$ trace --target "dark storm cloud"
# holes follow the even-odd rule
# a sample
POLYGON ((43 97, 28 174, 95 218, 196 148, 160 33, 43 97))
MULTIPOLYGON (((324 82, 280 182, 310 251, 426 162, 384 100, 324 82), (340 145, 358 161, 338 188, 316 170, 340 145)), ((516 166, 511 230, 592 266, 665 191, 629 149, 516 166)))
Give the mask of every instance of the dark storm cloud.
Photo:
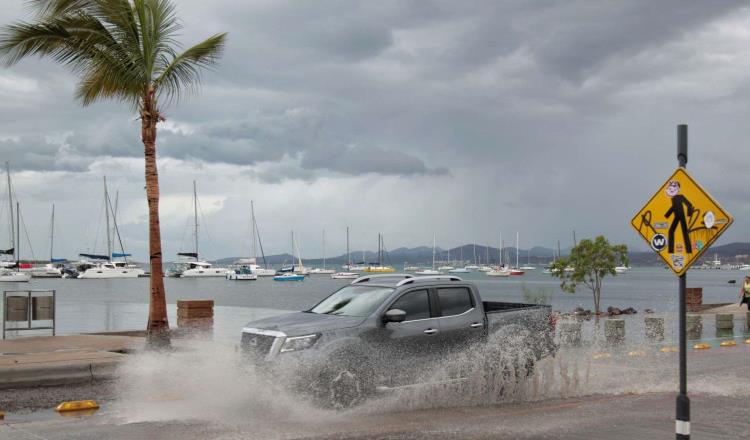
MULTIPOLYGON (((211 180, 226 177, 214 194, 232 193, 233 178, 242 189, 256 182, 280 201, 315 186, 316 196, 339 208, 320 215, 319 222, 339 223, 348 196, 376 199, 391 207, 409 207, 412 194, 427 199, 439 194, 450 202, 389 222, 394 243, 413 238, 403 231, 429 226, 441 237, 467 230, 485 240, 502 230, 534 230, 534 241, 548 246, 576 229, 580 237, 605 232, 617 241, 635 241, 625 222, 674 164, 674 124, 691 122, 691 171, 736 213, 750 213, 750 206, 742 197, 745 181, 740 156, 747 148, 744 131, 750 108, 750 37, 750 12, 741 1, 690 2, 671 0, 533 2, 519 1, 384 0, 375 2, 266 0, 237 2, 226 0, 180 0, 177 4, 185 23, 185 44, 216 31, 229 31, 227 51, 216 71, 205 76, 203 92, 166 111, 167 123, 159 126, 158 155, 165 165, 164 187, 179 192, 211 170, 211 180)), ((133 163, 142 156, 138 120, 116 103, 82 108, 72 101, 74 77, 49 63, 30 60, 0 74, 0 153, 13 162, 14 169, 75 171, 82 176, 101 172, 102 163, 133 163)), ((274 219, 300 219, 319 206, 286 203, 274 213, 274 219)), ((21 0, 0 11, 2 23, 22 16, 21 0)), ((351 213, 362 229, 376 230, 384 221, 351 213)), ((748 223, 736 222, 729 234, 750 235, 748 223)), ((141 180, 141 169, 131 174, 141 180)))

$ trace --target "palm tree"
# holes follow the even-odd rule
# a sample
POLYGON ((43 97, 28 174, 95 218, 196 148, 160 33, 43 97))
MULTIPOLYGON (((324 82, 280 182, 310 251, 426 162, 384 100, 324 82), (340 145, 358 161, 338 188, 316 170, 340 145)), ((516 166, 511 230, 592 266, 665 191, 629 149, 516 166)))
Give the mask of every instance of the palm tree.
POLYGON ((216 64, 224 49, 226 33, 217 34, 181 52, 176 37, 181 27, 171 0, 28 0, 35 15, 33 21, 11 23, 0 30, 0 55, 10 66, 31 55, 48 58, 70 68, 80 79, 74 96, 85 106, 102 99, 112 99, 126 103, 139 114, 141 122, 141 138, 144 146, 146 191, 149 213, 149 260, 151 269, 149 314, 147 330, 149 347, 161 347, 170 345, 163 274, 159 214, 159 189, 156 158, 157 123, 164 121, 160 105, 175 102, 187 92, 196 90, 203 70, 216 64))

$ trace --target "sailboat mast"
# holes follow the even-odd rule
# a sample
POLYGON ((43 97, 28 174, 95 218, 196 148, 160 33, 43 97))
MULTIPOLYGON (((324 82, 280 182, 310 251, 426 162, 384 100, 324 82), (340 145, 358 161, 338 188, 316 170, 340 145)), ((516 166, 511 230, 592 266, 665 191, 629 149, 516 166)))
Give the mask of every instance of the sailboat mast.
POLYGON ((502 238, 502 234, 500 231, 499 237, 500 241, 499 254, 499 265, 502 269, 503 265, 503 247, 504 243, 502 238))
POLYGON ((378 242, 379 240, 378 247, 378 263, 379 267, 382 267, 383 266, 382 261, 382 246, 381 248, 382 240, 382 236, 379 232, 378 237, 378 242))
POLYGON ((196 261, 199 261, 198 253, 199 237, 198 211, 197 188, 196 181, 193 181, 194 193, 194 245, 196 257, 196 261))
POLYGON ((16 251, 16 265, 18 266, 20 259, 20 207, 19 202, 16 201, 16 232, 17 236, 16 251))
POLYGON ((433 243, 432 262, 432 269, 434 272, 435 268, 435 257, 436 239, 435 234, 433 234, 433 243))
POLYGON ((516 251, 516 266, 514 267, 518 268, 519 266, 519 233, 517 232, 516 251))
POLYGON ((54 256, 53 249, 54 251, 53 245, 54 247, 54 235, 55 213, 55 206, 53 203, 52 205, 51 223, 50 230, 50 262, 52 262, 54 256))
POLYGON ((323 270, 327 269, 326 268, 326 257, 325 238, 325 230, 324 228, 322 232, 323 252, 323 270))
MULTIPOLYGON (((251 213, 252 235, 252 257, 257 260, 256 235, 256 224, 254 212, 254 204, 252 200, 251 201, 251 213)), ((257 264, 257 261, 254 263, 257 264)))
POLYGON ((106 221, 107 248, 107 256, 108 260, 111 260, 112 250, 111 235, 110 226, 109 207, 110 209, 106 177, 107 176, 103 176, 104 196, 105 215, 106 221))
POLYGON ((6 163, 7 183, 8 189, 8 195, 10 218, 10 231, 11 247, 13 250, 14 261, 16 258, 16 254, 15 233, 14 210, 12 194, 12 189, 10 173, 10 168, 9 163, 7 160, 6 163))
POLYGON ((473 256, 475 266, 477 264, 476 249, 476 243, 473 243, 473 256))
POLYGON ((350 270, 351 268, 351 255, 350 251, 349 232, 349 228, 347 225, 346 230, 346 239, 347 259, 347 265, 348 265, 347 269, 350 270))

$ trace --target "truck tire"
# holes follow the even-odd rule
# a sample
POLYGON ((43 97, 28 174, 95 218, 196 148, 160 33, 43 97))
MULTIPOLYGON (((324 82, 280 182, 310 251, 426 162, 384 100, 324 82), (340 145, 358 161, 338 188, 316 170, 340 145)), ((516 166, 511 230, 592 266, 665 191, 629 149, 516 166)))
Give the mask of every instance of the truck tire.
POLYGON ((375 393, 374 375, 367 366, 367 362, 360 362, 352 359, 341 362, 332 362, 323 367, 317 374, 313 382, 313 397, 317 405, 324 408, 340 410, 349 408, 359 405, 375 393))

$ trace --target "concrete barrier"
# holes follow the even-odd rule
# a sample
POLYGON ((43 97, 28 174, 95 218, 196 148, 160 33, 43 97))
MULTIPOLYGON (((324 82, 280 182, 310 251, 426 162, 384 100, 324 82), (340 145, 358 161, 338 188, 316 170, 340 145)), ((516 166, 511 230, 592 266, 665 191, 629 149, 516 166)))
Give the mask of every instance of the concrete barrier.
POLYGON ((664 318, 662 317, 647 316, 644 318, 645 328, 645 335, 647 340, 651 342, 659 342, 664 340, 664 318))
POLYGON ((578 346, 581 344, 582 332, 582 323, 573 321, 566 321, 558 323, 559 332, 560 338, 560 342, 564 345, 574 346, 578 346))
POLYGON ((716 314, 715 317, 716 330, 733 330, 734 326, 734 321, 733 323, 734 315, 732 314, 716 314))
POLYGON ((688 339, 693 340, 698 340, 702 338, 703 325, 703 321, 702 316, 698 315, 687 315, 686 320, 686 335, 688 339))
POLYGON ((605 337, 606 343, 612 345, 621 344, 625 339, 625 321, 622 319, 608 319, 605 323, 605 337))

